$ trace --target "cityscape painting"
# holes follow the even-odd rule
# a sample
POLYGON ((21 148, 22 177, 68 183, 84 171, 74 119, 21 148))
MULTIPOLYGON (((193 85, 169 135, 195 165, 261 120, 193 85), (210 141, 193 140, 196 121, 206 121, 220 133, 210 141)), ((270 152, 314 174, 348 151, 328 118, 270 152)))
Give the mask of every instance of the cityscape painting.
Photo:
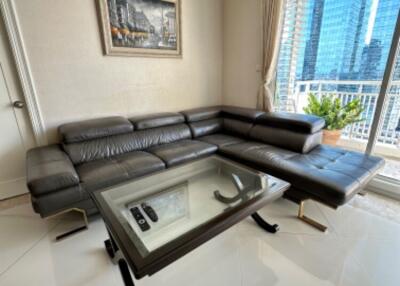
POLYGON ((102 23, 105 52, 108 55, 132 56, 181 57, 180 14, 180 0, 100 0, 100 16, 102 23))

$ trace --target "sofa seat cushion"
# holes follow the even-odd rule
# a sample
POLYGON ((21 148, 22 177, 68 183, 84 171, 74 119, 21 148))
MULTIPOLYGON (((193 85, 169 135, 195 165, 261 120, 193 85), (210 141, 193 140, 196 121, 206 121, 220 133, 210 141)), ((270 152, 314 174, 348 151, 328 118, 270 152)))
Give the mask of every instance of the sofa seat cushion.
POLYGON ((222 134, 212 134, 214 135, 210 135, 197 138, 197 140, 205 142, 211 144, 216 145, 220 148, 224 146, 241 143, 245 141, 244 140, 240 138, 233 136, 222 134))
POLYGON ((148 174, 165 168, 165 164, 160 159, 153 155, 142 151, 137 151, 116 156, 109 159, 99 160, 87 163, 77 166, 77 171, 80 177, 83 188, 87 191, 93 191, 120 183, 124 181, 148 174))
POLYGON ((174 166, 178 164, 184 163, 198 158, 213 154, 217 151, 218 147, 214 145, 208 143, 195 140, 183 140, 178 142, 158 146, 148 149, 147 151, 157 156, 163 160, 168 167, 174 166))
POLYGON ((281 177, 294 185, 298 189, 308 192, 326 202, 337 206, 342 205, 352 198, 356 194, 369 182, 384 164, 384 160, 378 157, 366 155, 362 153, 350 151, 325 145, 321 145, 307 154, 300 154, 289 159, 285 164, 286 169, 282 171, 281 177))
POLYGON ((297 155, 297 153, 284 149, 270 145, 265 144, 257 142, 249 141, 240 143, 223 146, 222 145, 218 152, 227 157, 261 170, 270 172, 271 175, 278 176, 276 175, 280 174, 274 171, 281 171, 281 165, 288 159, 297 155))

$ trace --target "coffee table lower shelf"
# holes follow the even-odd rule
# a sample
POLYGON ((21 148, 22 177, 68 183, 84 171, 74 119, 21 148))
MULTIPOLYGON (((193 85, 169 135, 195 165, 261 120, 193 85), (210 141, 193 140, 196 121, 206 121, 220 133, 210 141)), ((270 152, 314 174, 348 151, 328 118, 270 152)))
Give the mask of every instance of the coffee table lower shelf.
MULTIPOLYGON (((123 281, 125 286, 135 286, 134 281, 130 272, 128 264, 125 259, 117 244, 110 233, 109 231, 109 239, 104 240, 105 248, 109 256, 113 263, 119 267, 123 281)), ((279 225, 275 224, 272 225, 266 221, 256 212, 251 215, 251 216, 260 227, 266 231, 270 233, 276 233, 279 229, 279 225)))

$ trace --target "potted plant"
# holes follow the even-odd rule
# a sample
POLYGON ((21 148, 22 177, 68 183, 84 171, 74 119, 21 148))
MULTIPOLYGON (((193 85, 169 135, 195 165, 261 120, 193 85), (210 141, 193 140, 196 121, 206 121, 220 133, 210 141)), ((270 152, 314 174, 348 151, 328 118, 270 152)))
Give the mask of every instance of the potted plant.
POLYGON ((344 105, 339 98, 333 95, 323 95, 320 100, 315 95, 310 92, 308 99, 308 105, 304 109, 305 113, 319 116, 325 119, 326 123, 325 128, 323 131, 323 143, 325 144, 336 145, 341 136, 341 130, 345 128, 347 125, 362 121, 361 115, 364 110, 361 103, 360 99, 355 99, 344 105))

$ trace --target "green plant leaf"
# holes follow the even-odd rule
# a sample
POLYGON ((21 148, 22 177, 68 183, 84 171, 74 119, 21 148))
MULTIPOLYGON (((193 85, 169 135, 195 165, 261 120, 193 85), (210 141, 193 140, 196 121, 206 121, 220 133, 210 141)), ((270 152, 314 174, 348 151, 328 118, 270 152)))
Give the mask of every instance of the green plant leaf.
POLYGON ((331 130, 340 130, 351 124, 364 121, 361 116, 365 109, 362 105, 361 99, 355 99, 351 101, 346 104, 342 104, 341 99, 334 94, 323 95, 319 100, 316 95, 310 92, 308 99, 308 105, 304 109, 304 113, 315 115, 324 118, 326 122, 326 129, 331 130))

